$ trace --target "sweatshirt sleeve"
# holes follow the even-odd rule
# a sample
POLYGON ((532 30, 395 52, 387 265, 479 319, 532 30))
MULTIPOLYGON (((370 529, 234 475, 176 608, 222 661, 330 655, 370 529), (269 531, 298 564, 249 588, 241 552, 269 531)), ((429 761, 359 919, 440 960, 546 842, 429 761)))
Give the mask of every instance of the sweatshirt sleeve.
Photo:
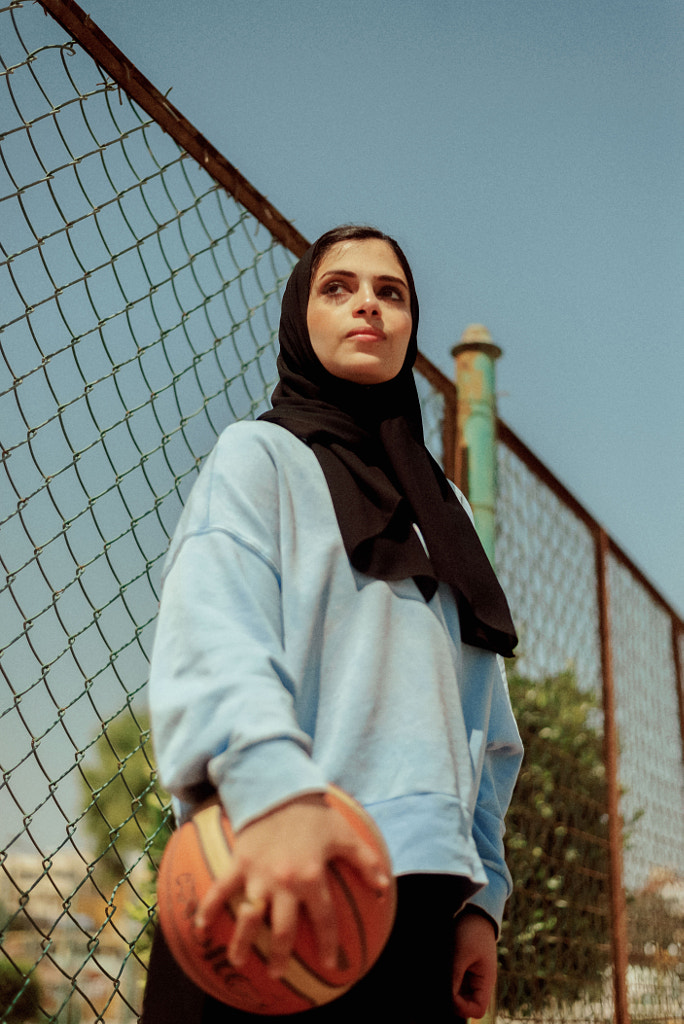
POLYGON ((240 456, 220 441, 191 494, 167 558, 151 666, 150 705, 156 754, 162 782, 183 804, 193 804, 208 782, 219 794, 236 829, 298 794, 324 791, 327 782, 311 757, 311 738, 298 725, 292 704, 297 682, 290 673, 281 626, 277 473, 267 453, 257 446, 240 456))
POLYGON ((471 898, 470 903, 482 910, 500 927, 505 904, 512 890, 512 879, 505 861, 504 841, 505 819, 522 760, 523 750, 510 702, 503 661, 497 654, 496 682, 494 686, 481 776, 473 820, 473 836, 488 879, 488 884, 471 898))

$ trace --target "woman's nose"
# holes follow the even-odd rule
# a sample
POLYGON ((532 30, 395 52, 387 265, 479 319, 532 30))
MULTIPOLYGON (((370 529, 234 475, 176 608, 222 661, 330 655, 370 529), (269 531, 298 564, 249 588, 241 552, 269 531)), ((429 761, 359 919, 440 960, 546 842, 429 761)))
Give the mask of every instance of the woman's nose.
POLYGON ((360 315, 379 315, 379 304, 374 289, 369 285, 367 286, 361 286, 357 295, 356 308, 356 313, 360 315))

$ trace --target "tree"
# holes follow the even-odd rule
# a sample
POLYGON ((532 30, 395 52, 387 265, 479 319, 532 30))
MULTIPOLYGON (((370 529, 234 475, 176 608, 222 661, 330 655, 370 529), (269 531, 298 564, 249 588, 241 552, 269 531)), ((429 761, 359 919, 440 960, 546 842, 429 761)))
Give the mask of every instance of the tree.
POLYGON ((148 850, 153 861, 157 862, 170 833, 168 803, 168 795, 158 786, 147 716, 143 713, 127 708, 105 726, 82 773, 82 787, 88 803, 85 822, 97 845, 99 874, 112 884, 119 880, 134 858, 138 859, 143 850, 148 850))
POLYGON ((596 699, 578 686, 571 671, 533 682, 512 672, 508 682, 526 754, 507 820, 506 853, 515 884, 501 934, 499 1003, 503 1011, 513 1016, 530 1016, 550 1007, 600 995, 604 972, 610 961, 608 902, 608 822, 602 734, 596 699))

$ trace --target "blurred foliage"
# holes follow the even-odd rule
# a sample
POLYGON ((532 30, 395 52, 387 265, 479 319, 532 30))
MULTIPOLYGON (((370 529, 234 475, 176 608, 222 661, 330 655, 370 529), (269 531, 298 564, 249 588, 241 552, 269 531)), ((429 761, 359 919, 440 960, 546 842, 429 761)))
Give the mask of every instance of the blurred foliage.
POLYGON ((140 925, 135 944, 135 956, 144 963, 148 962, 156 910, 156 876, 163 849, 171 833, 173 821, 168 794, 159 785, 153 756, 148 717, 145 713, 127 708, 119 717, 104 725, 82 774, 82 788, 86 802, 85 824, 95 841, 97 858, 94 873, 103 888, 110 891, 116 889, 126 874, 137 864, 134 889, 136 898, 125 904, 127 916, 140 925))
POLYGON ((33 969, 33 965, 15 965, 4 959, 0 963, 0 1013, 3 1024, 26 1024, 29 1020, 37 1019, 37 1015, 40 1009, 41 993, 40 987, 35 975, 30 973, 33 969))
POLYGON ((97 868, 100 879, 114 886, 129 868, 140 859, 143 851, 148 855, 148 862, 153 873, 170 832, 169 796, 158 786, 147 715, 127 707, 119 716, 105 725, 82 772, 82 787, 86 803, 85 824, 96 842, 97 868))
POLYGON ((607 798, 600 713, 594 696, 578 687, 571 670, 536 682, 512 673, 509 677, 511 697, 525 749, 525 757, 507 820, 506 849, 514 886, 501 932, 499 1004, 503 1013, 513 1016, 532 1016, 551 1008, 600 997, 610 956, 608 881, 609 860, 607 798))
POLYGON ((674 872, 653 872, 646 886, 640 891, 628 897, 628 931, 630 947, 630 962, 656 968, 669 969, 673 964, 680 965, 680 972, 684 977, 684 881, 674 872))

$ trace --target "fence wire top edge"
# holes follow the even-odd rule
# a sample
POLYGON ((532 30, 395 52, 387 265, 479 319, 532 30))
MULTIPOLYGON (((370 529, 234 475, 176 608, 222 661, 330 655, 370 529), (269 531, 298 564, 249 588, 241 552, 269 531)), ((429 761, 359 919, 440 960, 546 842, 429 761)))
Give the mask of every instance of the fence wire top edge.
POLYGON ((302 256, 310 244, 297 230, 193 125, 138 69, 73 0, 37 0, 41 5, 97 62, 101 67, 129 96, 163 127, 165 131, 267 228, 269 232, 297 256, 302 256))
POLYGON ((623 565, 628 569, 654 600, 669 616, 677 633, 684 633, 684 619, 637 565, 631 557, 593 515, 559 479, 553 472, 500 417, 497 417, 497 439, 516 455, 536 477, 548 487, 564 505, 570 509, 584 524, 596 540, 601 534, 605 535, 609 552, 623 565))

